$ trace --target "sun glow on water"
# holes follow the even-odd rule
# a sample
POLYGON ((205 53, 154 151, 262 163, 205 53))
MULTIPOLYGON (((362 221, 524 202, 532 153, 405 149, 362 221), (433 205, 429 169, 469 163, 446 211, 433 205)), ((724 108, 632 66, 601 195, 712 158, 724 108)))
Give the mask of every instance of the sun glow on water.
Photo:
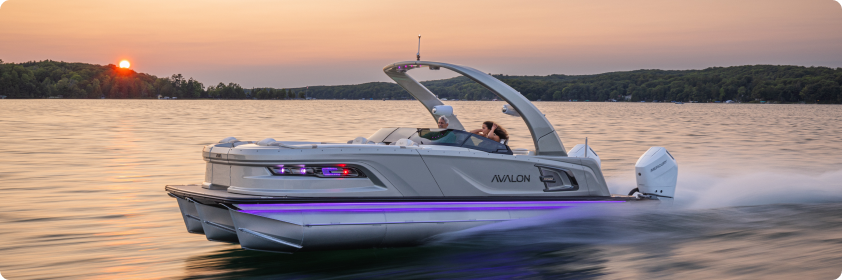
POLYGON ((130 62, 127 60, 122 60, 121 62, 120 60, 119 67, 122 68, 129 68, 130 66, 130 62))

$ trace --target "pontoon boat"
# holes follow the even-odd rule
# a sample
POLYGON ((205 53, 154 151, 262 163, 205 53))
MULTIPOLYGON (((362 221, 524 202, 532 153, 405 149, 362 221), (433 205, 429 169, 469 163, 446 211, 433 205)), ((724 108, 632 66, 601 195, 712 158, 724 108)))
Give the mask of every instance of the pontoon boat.
POLYGON ((533 104, 513 88, 487 74, 472 68, 439 62, 408 61, 386 65, 384 72, 425 106, 435 120, 445 115, 450 121, 448 129, 392 127, 380 129, 367 138, 362 137, 343 143, 277 141, 271 138, 255 141, 241 141, 231 137, 203 148, 206 170, 203 184, 166 186, 166 191, 177 200, 188 232, 206 235, 207 240, 238 243, 245 249, 289 253, 298 251, 407 246, 420 244, 435 235, 503 221, 552 213, 561 209, 591 204, 620 204, 641 201, 672 201, 676 186, 677 168, 675 160, 664 147, 651 147, 636 163, 637 193, 633 195, 611 195, 601 171, 599 156, 585 143, 567 151, 553 126, 533 104), (530 130, 535 150, 511 149, 507 144, 466 132, 450 106, 445 105, 429 90, 406 73, 420 68, 448 69, 468 77, 488 89, 507 104, 502 107, 503 113, 522 118, 530 130))

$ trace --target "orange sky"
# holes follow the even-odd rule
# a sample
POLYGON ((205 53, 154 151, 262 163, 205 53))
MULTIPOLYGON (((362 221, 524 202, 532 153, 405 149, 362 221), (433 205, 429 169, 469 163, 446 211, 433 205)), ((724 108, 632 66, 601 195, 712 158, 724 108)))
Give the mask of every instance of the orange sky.
MULTIPOLYGON (((47 59, 106 64, 128 59, 136 71, 162 76, 180 73, 206 83, 235 82, 247 87, 258 86, 288 87, 358 83, 388 80, 381 70, 387 63, 415 59, 416 35, 423 34, 422 58, 471 66, 490 73, 541 75, 554 74, 586 74, 639 69, 699 69, 708 67, 753 64, 781 64, 842 67, 842 6, 833 0, 571 0, 549 1, 379 1, 177 0, 8 0, 0 6, 0 59, 10 62, 47 59)), ((420 79, 443 78, 446 73, 423 71, 420 79)))

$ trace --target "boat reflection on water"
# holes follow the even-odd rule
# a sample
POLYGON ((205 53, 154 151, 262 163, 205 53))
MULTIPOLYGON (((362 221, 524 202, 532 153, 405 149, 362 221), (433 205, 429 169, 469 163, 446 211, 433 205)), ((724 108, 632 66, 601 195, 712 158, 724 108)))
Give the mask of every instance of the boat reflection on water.
POLYGON ((604 275, 604 260, 600 259, 601 250, 580 245, 561 245, 535 244, 502 250, 491 245, 484 248, 470 246, 456 247, 432 246, 401 248, 303 252, 290 255, 235 249, 223 250, 207 255, 188 258, 185 264, 186 274, 199 278, 241 279, 247 277, 265 277, 319 279, 335 277, 350 278, 484 278, 549 277, 553 276, 586 279, 604 275))
POLYGON ((664 211, 651 204, 632 204, 617 206, 595 204, 574 209, 559 210, 548 215, 516 220, 476 227, 466 231, 450 233, 433 238, 420 247, 299 252, 295 254, 285 254, 233 249, 221 250, 210 254, 188 258, 185 264, 189 276, 227 278, 266 277, 318 279, 333 278, 474 278, 558 277, 584 279, 600 277, 608 273, 605 264, 609 262, 605 249, 592 245, 600 243, 613 244, 627 240, 624 236, 635 237, 647 234, 646 229, 655 225, 646 217, 664 211))
POLYGON ((570 211, 570 216, 551 215, 505 222, 446 235, 419 247, 305 252, 282 254, 233 249, 220 250, 213 253, 188 258, 185 264, 186 274, 198 278, 224 278, 229 279, 253 277, 310 279, 409 278, 527 278, 568 279, 679 279, 762 278, 780 279, 780 275, 802 275, 810 279, 833 273, 842 257, 838 232, 842 230, 841 204, 834 203, 811 205, 773 205, 701 210, 670 210, 655 208, 650 205, 611 207, 597 206, 586 211, 570 211), (804 261, 788 262, 793 256, 811 256, 804 261), (786 247, 789 253, 780 255, 779 247, 786 247), (818 247, 824 248, 821 254, 813 254, 818 247), (660 215, 660 220, 650 219, 654 215, 660 215), (670 226, 662 226, 665 220, 670 226))

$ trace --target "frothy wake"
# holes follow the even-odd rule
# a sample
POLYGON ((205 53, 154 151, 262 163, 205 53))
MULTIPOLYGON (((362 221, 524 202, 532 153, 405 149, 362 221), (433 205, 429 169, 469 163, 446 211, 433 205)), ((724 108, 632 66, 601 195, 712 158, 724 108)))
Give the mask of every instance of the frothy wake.
MULTIPOLYGON (((800 174, 790 170, 773 170, 726 177, 715 177, 716 172, 706 172, 692 171, 679 173, 676 196, 674 205, 679 208, 690 209, 699 209, 791 203, 817 203, 842 202, 842 170, 815 175, 800 174)), ((608 180, 612 193, 625 194, 635 186, 635 180, 632 175, 628 178, 613 178, 608 180)))
POLYGON ((659 211, 654 204, 646 205, 591 205, 558 210, 544 215, 485 225, 457 232, 444 234, 436 237, 434 243, 460 243, 464 245, 474 245, 494 244, 498 246, 520 246, 544 243, 588 244, 593 243, 623 243, 636 242, 653 236, 646 234, 647 230, 640 231, 640 226, 647 227, 646 222, 637 219, 659 211))
MULTIPOLYGON (((486 225, 438 236, 432 241, 431 245, 466 246, 486 246, 491 243, 497 246, 519 246, 541 244, 624 244, 657 242, 681 239, 696 239, 724 232, 752 230, 772 224, 781 216, 790 217, 815 212, 808 204, 842 202, 842 170, 813 176, 783 172, 762 172, 719 178, 703 173, 680 174, 674 205, 668 206, 651 203, 631 203, 623 205, 592 205, 560 210, 540 216, 486 225), (747 209, 738 206, 761 206, 747 209)), ((629 179, 608 181, 613 193, 626 193, 634 187, 634 177, 629 179)))

